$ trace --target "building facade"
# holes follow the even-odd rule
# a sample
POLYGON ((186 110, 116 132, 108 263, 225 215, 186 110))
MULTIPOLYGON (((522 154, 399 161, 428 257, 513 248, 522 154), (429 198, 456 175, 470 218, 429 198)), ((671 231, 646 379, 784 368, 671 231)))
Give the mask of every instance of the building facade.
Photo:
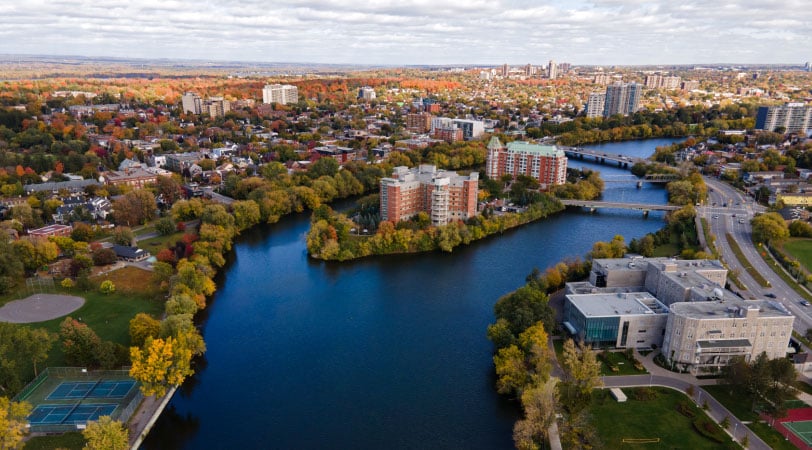
POLYGON ((591 118, 602 117, 604 112, 606 95, 606 93, 594 92, 589 95, 586 106, 585 111, 585 116, 591 118))
POLYGON ((609 117, 616 114, 627 115, 634 113, 639 109, 639 101, 642 89, 642 85, 635 83, 622 83, 618 82, 607 86, 605 97, 604 113, 603 114, 604 117, 609 117))
POLYGON ((662 345, 663 334, 668 318, 669 308, 646 292, 623 293, 570 294, 565 296, 563 326, 579 341, 597 347, 622 348, 649 348, 662 345))
POLYGON ((272 85, 265 85, 262 91, 264 104, 276 103, 278 104, 285 105, 291 103, 298 103, 298 87, 291 85, 274 84, 272 85))
POLYGON ((195 93, 191 92, 187 92, 182 95, 182 108, 184 113, 193 114, 202 114, 202 101, 199 95, 195 93))
POLYGON ((431 128, 431 123, 432 115, 426 112, 422 112, 418 113, 411 113, 407 114, 406 119, 406 126, 407 130, 416 133, 427 133, 431 128))
POLYGON ((364 86, 359 89, 357 99, 365 101, 371 101, 376 99, 376 93, 373 88, 368 86, 364 86))
POLYGON ((554 146, 538 145, 520 141, 509 142, 507 146, 503 146, 497 137, 493 137, 487 147, 486 172, 489 178, 497 179, 504 175, 508 174, 515 178, 520 174, 529 176, 539 181, 541 189, 547 189, 552 186, 562 184, 566 182, 567 159, 563 151, 554 146))
POLYGON ((797 103, 787 103, 781 106, 769 106, 759 107, 756 118, 756 129, 774 131, 780 127, 786 132, 805 132, 812 127, 812 107, 799 102, 797 103))
POLYGON ((746 301, 738 299, 733 299, 723 302, 686 302, 673 304, 667 322, 662 347, 662 352, 668 362, 681 370, 702 371, 717 371, 729 363, 732 358, 738 356, 742 357, 747 361, 754 359, 764 351, 770 359, 785 357, 788 350, 794 317, 784 306, 777 302, 765 300, 746 301))
POLYGON ((396 222, 409 219, 420 212, 428 213, 434 226, 444 225, 457 220, 465 220, 476 215, 478 187, 478 172, 473 172, 466 177, 450 171, 442 171, 431 165, 421 165, 413 169, 401 166, 395 168, 392 177, 380 179, 380 206, 381 220, 396 222))

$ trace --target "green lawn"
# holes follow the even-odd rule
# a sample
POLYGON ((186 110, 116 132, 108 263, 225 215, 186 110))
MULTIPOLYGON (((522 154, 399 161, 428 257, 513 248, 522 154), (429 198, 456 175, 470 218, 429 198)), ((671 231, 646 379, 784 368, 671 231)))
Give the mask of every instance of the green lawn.
POLYGON ((159 251, 170 246, 174 246, 177 241, 181 240, 184 234, 183 232, 178 232, 170 235, 160 235, 156 237, 138 241, 138 246, 143 249, 149 251, 154 255, 159 251))
POLYGON ((26 441, 23 450, 49 450, 56 449, 79 450, 84 448, 86 441, 80 432, 71 432, 59 435, 41 436, 33 437, 26 441))
POLYGON ((727 232, 726 238, 729 245, 740 263, 756 282, 760 284, 763 287, 769 287, 770 285, 768 281, 752 266, 743 253, 740 247, 731 234, 727 232))
POLYGON ((724 440, 720 443, 699 434, 694 428, 692 419, 678 412, 676 406, 681 400, 687 405, 687 409, 697 418, 706 417, 705 413, 683 394, 667 388, 652 388, 657 393, 656 398, 645 400, 636 400, 635 392, 646 388, 625 388, 624 392, 629 398, 625 403, 618 403, 610 396, 608 390, 595 390, 591 408, 592 422, 602 441, 601 448, 610 449, 643 448, 722 449, 736 449, 740 447, 735 443, 716 425, 716 433, 724 440), (637 444, 624 443, 623 439, 659 439, 659 443, 637 444))
POLYGON ((635 375, 646 374, 648 373, 643 367, 643 370, 638 370, 635 366, 634 362, 627 359, 625 353, 620 351, 615 352, 606 352, 603 357, 599 356, 599 359, 601 363, 601 376, 635 375), (607 361, 613 364, 617 369, 617 371, 612 371, 607 361))
MULTIPOLYGON (((792 444, 788 443, 780 433, 768 425, 758 421, 758 414, 752 411, 752 401, 748 396, 734 390, 732 392, 728 385, 710 385, 702 387, 708 392, 718 401, 734 414, 738 418, 743 421, 753 421, 747 426, 774 449, 785 449, 790 450, 795 448, 792 444)), ((792 408, 803 407, 802 402, 796 400, 792 400, 786 405, 792 408)))
POLYGON ((660 245, 655 247, 652 256, 655 257, 668 257, 673 256, 681 254, 677 245, 672 243, 660 245))
POLYGON ((783 249, 789 254, 799 261, 806 269, 812 271, 812 239, 806 238, 792 238, 783 244, 783 249))

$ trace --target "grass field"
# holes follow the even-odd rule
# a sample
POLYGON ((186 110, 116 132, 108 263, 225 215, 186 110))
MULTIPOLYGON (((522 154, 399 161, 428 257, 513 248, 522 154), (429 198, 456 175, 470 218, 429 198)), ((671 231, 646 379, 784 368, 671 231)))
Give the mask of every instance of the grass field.
POLYGON ((645 400, 636 400, 635 390, 647 388, 623 389, 629 400, 620 404, 610 397, 607 390, 595 390, 591 409, 592 421, 602 441, 601 449, 644 448, 723 449, 740 449, 717 425, 715 433, 725 441, 720 443, 699 434, 693 427, 693 420, 677 411, 676 407, 679 401, 684 401, 694 417, 706 417, 705 413, 683 394, 667 388, 654 388, 656 398, 645 400), (623 442, 623 439, 659 439, 658 443, 632 445, 623 442))
POLYGON ((645 374, 649 373, 644 368, 642 371, 635 368, 634 362, 627 359, 624 352, 606 352, 602 358, 598 357, 601 363, 601 376, 636 375, 645 374), (613 364, 617 369, 617 371, 612 371, 607 361, 613 364))
POLYGON ((808 270, 812 271, 812 239, 796 238, 792 238, 783 244, 783 249, 789 254, 796 259, 808 270))
POLYGON ((727 241, 739 262, 757 283, 763 287, 770 287, 769 283, 751 264, 744 255, 740 247, 731 234, 727 232, 726 237, 727 241))
POLYGON ((56 449, 79 450, 84 448, 86 441, 80 432, 71 432, 60 435, 54 435, 33 437, 26 441, 23 450, 47 450, 56 449))

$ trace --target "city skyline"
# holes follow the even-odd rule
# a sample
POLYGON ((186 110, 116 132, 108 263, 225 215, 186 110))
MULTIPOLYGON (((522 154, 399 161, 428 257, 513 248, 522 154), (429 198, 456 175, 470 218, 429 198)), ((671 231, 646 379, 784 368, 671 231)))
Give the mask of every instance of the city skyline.
POLYGON ((812 19, 812 14, 799 0, 703 2, 643 2, 638 0, 546 1, 542 3, 517 1, 451 0, 401 2, 384 0, 359 4, 337 0, 280 1, 269 7, 261 1, 198 3, 187 0, 145 1, 137 4, 86 0, 46 2, 41 0, 0 4, 0 54, 73 55, 100 57, 377 65, 444 64, 490 64, 532 62, 541 64, 551 59, 579 64, 616 65, 696 64, 723 62, 746 64, 797 64, 810 59, 802 52, 812 44, 812 31, 803 25, 812 19))

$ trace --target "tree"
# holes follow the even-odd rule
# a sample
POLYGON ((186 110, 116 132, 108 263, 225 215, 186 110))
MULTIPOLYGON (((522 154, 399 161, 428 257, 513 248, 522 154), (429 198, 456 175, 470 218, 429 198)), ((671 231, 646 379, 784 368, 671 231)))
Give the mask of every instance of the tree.
POLYGON ((516 448, 522 450, 544 448, 548 435, 548 429, 552 425, 555 415, 555 393, 556 379, 551 379, 546 382, 526 390, 522 395, 521 399, 525 417, 514 424, 513 436, 516 448))
POLYGON ((117 256, 114 250, 110 248, 100 248, 91 252, 91 257, 94 265, 99 266, 107 265, 115 263, 117 259, 117 256))
POLYGON ((91 367, 97 364, 96 358, 97 350, 101 343, 101 339, 97 336, 95 332, 86 325, 68 316, 60 323, 60 337, 62 341, 63 349, 65 356, 65 361, 69 364, 74 366, 91 367))
POLYGON ((129 323, 129 332, 131 345, 141 347, 148 338, 153 338, 158 336, 160 332, 161 322, 148 314, 144 313, 138 313, 129 323))
POLYGON ((538 322, 519 335, 519 344, 526 355, 528 360, 528 365, 531 369, 534 384, 539 384, 546 383, 549 377, 552 366, 553 353, 548 344, 548 335, 542 322, 538 322))
POLYGON ((119 245, 126 246, 131 246, 135 239, 135 235, 131 228, 122 226, 119 226, 114 229, 112 233, 112 239, 114 243, 119 245))
POLYGON ((129 430, 119 421, 112 420, 110 416, 102 416, 96 421, 89 421, 86 428, 82 433, 87 442, 84 448, 88 450, 125 450, 129 448, 129 430))
POLYGON ((548 298, 546 294, 538 289, 525 285, 513 292, 504 296, 498 300, 494 308, 497 319, 504 318, 510 325, 511 332, 516 336, 534 324, 540 321, 544 323, 546 329, 550 329, 554 326, 553 317, 553 312, 548 303, 548 298))
POLYGON ((104 280, 100 285, 100 292, 104 294, 109 294, 115 292, 116 289, 114 283, 110 280, 104 280))
POLYGON ((71 238, 75 241, 90 242, 93 238, 94 234, 93 230, 91 226, 87 224, 79 222, 73 223, 73 229, 71 233, 71 238))
POLYGON ((33 328, 4 322, 0 322, 0 389, 5 392, 17 390, 23 386, 21 376, 29 363, 33 365, 35 377, 38 372, 37 368, 38 364, 46 360, 49 352, 57 336, 40 328, 33 328))
POLYGON ((176 229, 176 225, 174 221, 171 217, 167 216, 162 218, 156 222, 155 227, 156 231, 163 236, 167 236, 175 233, 176 229))
POLYGON ((147 222, 155 217, 157 207, 154 195, 151 192, 144 189, 139 189, 128 193, 122 198, 115 201, 113 205, 114 215, 114 221, 120 225, 133 226, 147 222))
POLYGON ((515 345, 511 345, 507 347, 500 349, 493 358, 497 377, 497 391, 501 394, 512 394, 519 395, 531 380, 525 364, 525 355, 523 351, 515 345))
POLYGON ((757 216, 751 220, 753 237, 756 242, 763 243, 773 243, 778 244, 789 238, 789 230, 783 218, 777 213, 765 213, 757 216))
MULTIPOLYGON (((6 239, 0 239, 0 294, 4 294, 14 287, 18 281, 23 278, 25 268, 22 261, 15 255, 14 248, 6 239)), ((5 233, 1 229, 0 233, 5 233)))
POLYGON ((793 220, 789 227, 789 232, 790 236, 795 237, 801 237, 808 238, 812 237, 812 227, 809 223, 798 220, 793 220))
POLYGON ((27 427, 28 423, 27 418, 31 411, 31 405, 26 402, 12 402, 6 397, 0 397, 0 448, 5 449, 14 449, 18 447, 27 431, 27 427))
POLYGON ((565 374, 565 379, 572 382, 584 393, 590 393, 593 389, 602 385, 600 377, 600 364, 597 359, 595 351, 588 346, 582 344, 577 346, 571 338, 566 340, 563 347, 562 364, 565 374))
POLYGON ((183 342, 170 337, 165 339, 155 338, 148 338, 142 348, 136 347, 130 347, 130 354, 132 365, 129 373, 131 377, 142 383, 141 388, 142 393, 147 396, 154 395, 161 398, 165 394, 168 387, 180 385, 187 377, 193 374, 190 364, 192 356, 192 351, 184 347, 183 342))

